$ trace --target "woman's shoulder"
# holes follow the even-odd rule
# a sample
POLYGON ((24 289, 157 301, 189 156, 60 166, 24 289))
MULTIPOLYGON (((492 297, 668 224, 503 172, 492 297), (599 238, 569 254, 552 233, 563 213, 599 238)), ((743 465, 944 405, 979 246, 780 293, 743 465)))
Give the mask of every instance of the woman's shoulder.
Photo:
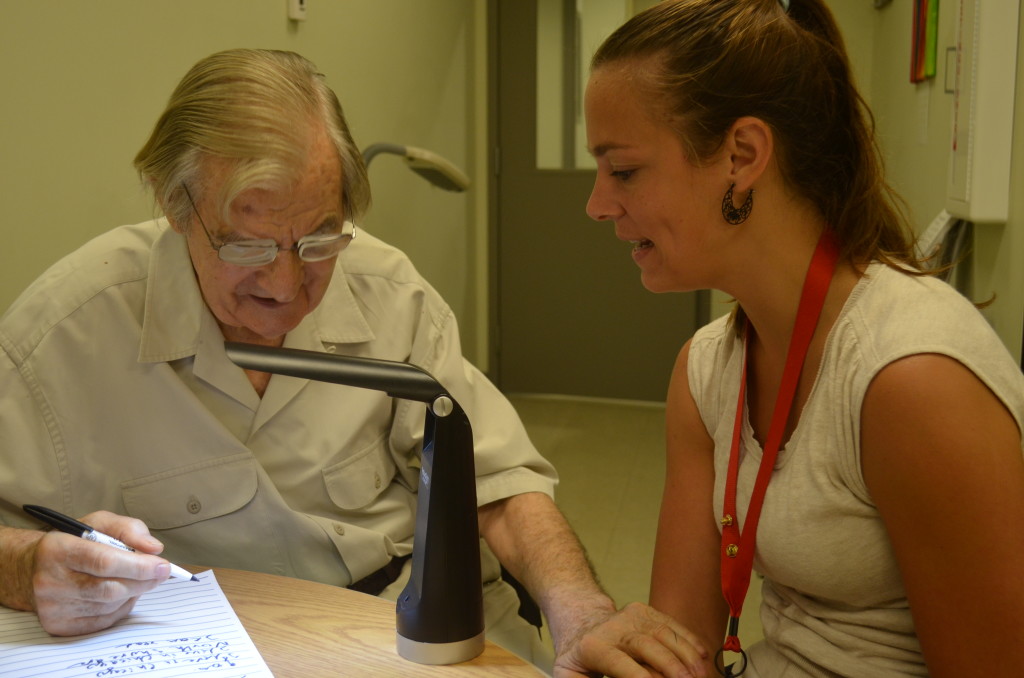
POLYGON ((947 348, 954 351, 967 351, 980 340, 985 345, 1001 345, 994 331, 971 301, 949 284, 933 276, 911 274, 876 262, 868 268, 861 282, 854 291, 840 320, 839 329, 857 342, 883 359, 891 353, 901 354, 947 348))
POLYGON ((705 371, 714 371, 729 362, 730 358, 737 350, 742 351, 742 337, 736 330, 736 313, 731 312, 713 320, 696 331, 688 343, 689 349, 688 363, 691 376, 695 370, 705 371))
POLYGON ((735 312, 730 312, 712 320, 697 330, 690 341, 691 351, 713 349, 720 346, 723 342, 728 344, 730 339, 734 339, 738 336, 735 330, 735 312))
POLYGON ((735 397, 733 393, 738 382, 740 373, 739 364, 743 354, 743 342, 735 327, 736 317, 734 313, 729 313, 712 321, 698 330, 689 342, 686 371, 689 389, 706 423, 712 421, 717 415, 718 409, 731 398, 735 397))
POLYGON ((919 354, 934 354, 950 357, 964 365, 1004 399, 1019 399, 1024 390, 1024 379, 1019 366, 995 331, 974 304, 955 288, 935 277, 909 274, 881 264, 873 264, 847 303, 831 337, 830 360, 833 369, 847 375, 842 381, 862 392, 882 369, 900 359, 919 354))

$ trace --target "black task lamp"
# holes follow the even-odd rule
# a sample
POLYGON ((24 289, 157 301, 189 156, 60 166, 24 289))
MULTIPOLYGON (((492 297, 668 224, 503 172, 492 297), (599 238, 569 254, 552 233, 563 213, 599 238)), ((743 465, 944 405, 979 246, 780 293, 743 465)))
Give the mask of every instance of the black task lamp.
POLYGON ((261 371, 382 391, 393 397, 427 403, 417 507, 411 578, 397 601, 397 651, 403 658, 422 664, 452 664, 475 658, 484 649, 484 629, 473 438, 468 417, 451 395, 426 371, 407 363, 333 355, 325 353, 228 342, 224 345, 229 359, 245 369, 261 371))

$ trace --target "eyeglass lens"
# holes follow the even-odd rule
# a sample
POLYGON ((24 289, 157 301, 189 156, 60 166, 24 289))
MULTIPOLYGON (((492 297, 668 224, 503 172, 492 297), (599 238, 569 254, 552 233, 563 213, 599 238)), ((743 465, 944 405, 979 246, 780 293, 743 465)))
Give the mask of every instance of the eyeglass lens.
MULTIPOLYGON (((312 235, 302 238, 293 249, 297 249, 298 255, 304 262, 316 262, 326 260, 339 254, 355 236, 355 226, 346 221, 341 234, 312 235)), ((253 241, 222 244, 219 249, 219 258, 228 263, 244 266, 258 266, 268 264, 275 260, 281 248, 272 240, 253 241)))

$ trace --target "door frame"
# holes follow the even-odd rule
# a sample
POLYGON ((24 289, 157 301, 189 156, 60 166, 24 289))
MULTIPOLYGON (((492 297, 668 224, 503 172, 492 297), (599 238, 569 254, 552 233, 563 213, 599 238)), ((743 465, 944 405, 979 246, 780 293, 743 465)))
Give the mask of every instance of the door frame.
MULTIPOLYGON (((487 80, 487 194, 487 249, 488 263, 487 282, 488 286, 487 323, 488 338, 487 345, 487 375, 500 388, 504 388, 502 381, 502 337, 501 320, 502 316, 501 199, 500 177, 501 163, 500 95, 502 82, 500 57, 501 53, 499 15, 500 2, 535 2, 535 0, 487 0, 486 6, 487 80)), ((703 290, 691 294, 694 308, 693 331, 709 321, 710 314, 710 291, 703 290)), ((591 172, 595 170, 570 170, 542 170, 555 175, 562 173, 591 172)), ((680 335, 678 344, 680 348, 688 337, 680 335)), ((567 99, 575 95, 571 92, 566 92, 567 99)), ((624 258, 623 266, 630 265, 624 258)))

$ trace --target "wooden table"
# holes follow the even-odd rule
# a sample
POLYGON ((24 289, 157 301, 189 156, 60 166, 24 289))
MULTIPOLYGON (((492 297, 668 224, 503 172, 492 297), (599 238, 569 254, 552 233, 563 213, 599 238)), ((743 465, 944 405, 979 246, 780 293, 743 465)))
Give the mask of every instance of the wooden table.
POLYGON ((449 666, 422 665, 403 659, 396 652, 395 603, 346 589, 293 578, 221 568, 213 568, 221 587, 253 641, 276 678, 327 676, 455 678, 469 676, 482 676, 538 678, 544 675, 523 659, 488 641, 483 653, 471 661, 449 666))

